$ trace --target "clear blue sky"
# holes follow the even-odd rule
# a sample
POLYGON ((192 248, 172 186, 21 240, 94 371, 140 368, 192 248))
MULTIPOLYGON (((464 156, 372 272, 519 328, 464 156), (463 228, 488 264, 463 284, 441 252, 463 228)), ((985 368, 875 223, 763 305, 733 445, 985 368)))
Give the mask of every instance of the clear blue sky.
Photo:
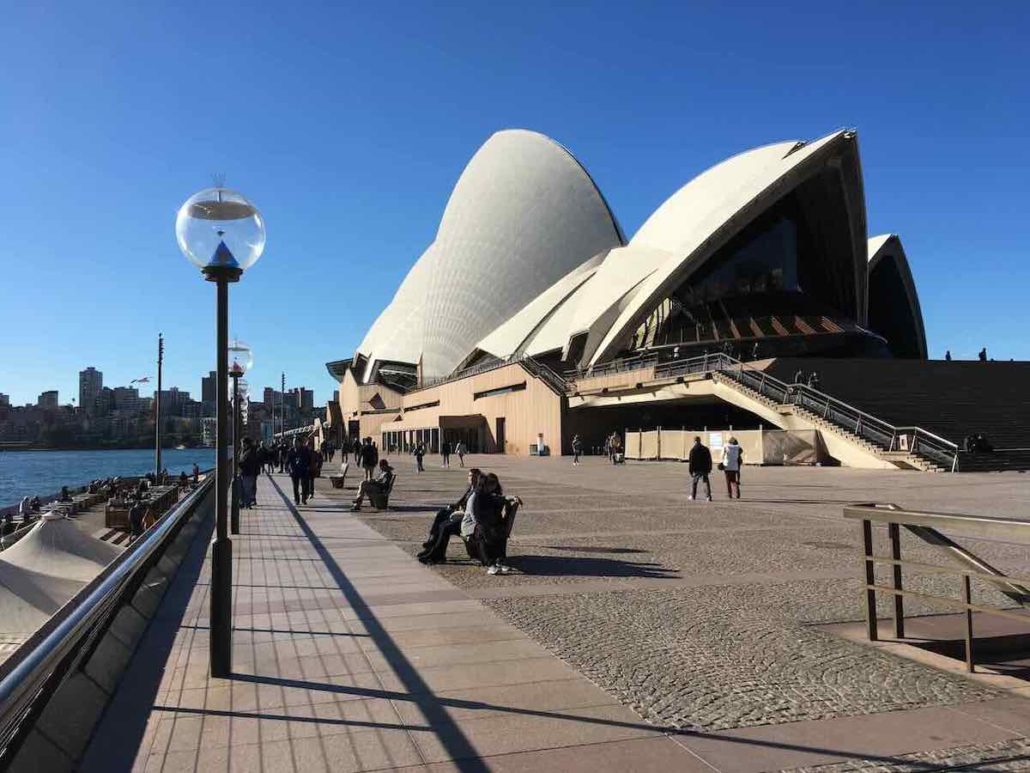
POLYGON ((111 386, 154 373, 154 340, 162 330, 167 340, 166 382, 196 393, 213 360, 213 291, 177 251, 172 226, 177 205, 219 172, 260 206, 269 224, 267 253, 232 292, 232 330, 256 349, 253 388, 275 383, 284 369, 290 385, 314 387, 320 402, 334 389, 322 363, 350 354, 416 257, 432 239, 451 187, 471 154, 495 129, 521 127, 542 131, 568 146, 589 169, 630 235, 654 208, 695 174, 732 153, 771 141, 818 136, 844 125, 859 128, 870 233, 900 232, 920 291, 932 354, 972 357, 982 344, 997 358, 1030 359, 1028 292, 1030 72, 1027 56, 1030 2, 955 3, 496 3, 48 2, 8 4, 0 30, 0 389, 20 404, 57 387, 63 403, 77 393, 77 371, 94 364, 111 386))

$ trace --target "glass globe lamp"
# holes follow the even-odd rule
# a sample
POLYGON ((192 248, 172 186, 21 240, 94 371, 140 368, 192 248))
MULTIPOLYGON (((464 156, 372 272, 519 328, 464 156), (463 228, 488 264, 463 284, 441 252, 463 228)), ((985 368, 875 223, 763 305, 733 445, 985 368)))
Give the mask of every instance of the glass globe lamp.
POLYGON ((245 343, 235 338, 228 346, 227 351, 228 372, 230 377, 241 377, 253 366, 253 353, 249 346, 245 343))
POLYGON ((211 280, 235 281, 259 259, 265 247, 265 226, 263 218, 255 206, 239 192, 221 186, 202 190, 189 198, 179 209, 176 220, 176 236, 179 247, 183 254, 211 280))

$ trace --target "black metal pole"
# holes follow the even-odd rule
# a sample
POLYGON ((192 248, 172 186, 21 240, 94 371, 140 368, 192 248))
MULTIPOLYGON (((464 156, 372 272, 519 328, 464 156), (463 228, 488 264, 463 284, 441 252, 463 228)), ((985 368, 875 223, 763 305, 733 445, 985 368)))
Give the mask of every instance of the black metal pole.
POLYGON ((285 420, 285 373, 281 372, 281 386, 280 409, 280 430, 285 438, 286 423, 285 420))
POLYGON ((158 348, 157 371, 157 390, 155 394, 155 480, 159 481, 162 467, 161 454, 162 441, 161 438, 161 402, 162 380, 163 352, 163 337, 159 332, 158 348))
POLYGON ((228 456, 229 431, 228 422, 228 369, 227 365, 228 333, 228 276, 216 276, 217 297, 216 308, 217 341, 216 345, 217 383, 216 412, 217 418, 216 443, 216 532, 211 555, 210 643, 211 673, 213 677, 227 678, 231 673, 232 667, 231 647, 232 559, 232 545, 228 535, 228 491, 230 480, 230 470, 228 456))
POLYGON ((239 397, 239 382, 240 374, 234 372, 231 376, 233 384, 232 417, 232 485, 230 523, 230 530, 232 534, 239 534, 239 525, 240 491, 238 458, 240 446, 239 420, 240 416, 239 397))

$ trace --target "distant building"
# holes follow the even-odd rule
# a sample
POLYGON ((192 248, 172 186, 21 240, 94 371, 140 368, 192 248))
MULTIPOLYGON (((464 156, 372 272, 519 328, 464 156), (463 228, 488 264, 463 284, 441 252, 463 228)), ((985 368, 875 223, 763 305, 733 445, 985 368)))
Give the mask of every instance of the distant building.
POLYGON ((103 374, 91 366, 79 372, 79 404, 80 408, 88 413, 92 413, 94 409, 96 399, 103 387, 103 374))
POLYGON ((99 416, 106 416, 115 407, 114 396, 114 390, 102 386, 88 406, 79 406, 85 408, 87 412, 99 416))
POLYGON ((134 413, 138 413, 145 410, 148 402, 146 398, 141 398, 138 389, 134 387, 114 387, 113 394, 114 408, 120 411, 134 413))
POLYGON ((57 389, 43 392, 39 396, 37 402, 38 407, 52 409, 57 409, 59 402, 57 389))
POLYGON ((312 411, 314 408, 314 395, 312 390, 301 387, 299 390, 299 406, 302 411, 312 411))
POLYGON ((176 387, 172 387, 167 390, 161 390, 160 394, 161 402, 161 410, 162 416, 184 416, 183 412, 186 404, 191 402, 189 392, 180 390, 176 387))
POLYGON ((6 394, 0 393, 0 407, 10 407, 10 397, 6 394))
POLYGON ((202 377, 201 401, 205 403, 215 403, 217 400, 217 375, 215 371, 210 371, 208 376, 202 377))

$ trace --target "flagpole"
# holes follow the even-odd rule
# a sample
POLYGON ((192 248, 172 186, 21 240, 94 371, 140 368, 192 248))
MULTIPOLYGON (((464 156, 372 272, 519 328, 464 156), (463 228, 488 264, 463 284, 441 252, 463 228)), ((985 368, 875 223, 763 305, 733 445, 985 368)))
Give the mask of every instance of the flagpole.
POLYGON ((155 393, 155 480, 160 481, 161 472, 162 468, 161 463, 161 400, 162 378, 163 352, 163 337, 159 332, 158 345, 157 374, 157 390, 155 393))

